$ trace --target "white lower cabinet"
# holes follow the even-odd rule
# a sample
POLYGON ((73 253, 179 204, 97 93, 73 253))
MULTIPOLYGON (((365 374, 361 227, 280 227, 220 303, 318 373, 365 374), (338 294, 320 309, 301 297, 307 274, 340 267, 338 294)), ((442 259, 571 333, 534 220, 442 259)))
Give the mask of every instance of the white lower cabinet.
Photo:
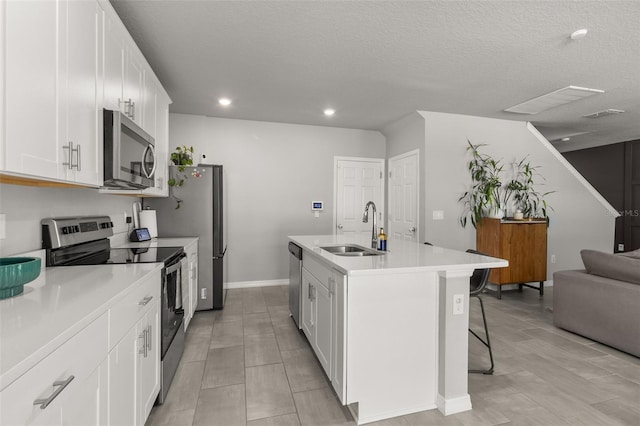
POLYGON ((340 400, 344 402, 346 392, 344 363, 345 339, 344 322, 345 314, 346 276, 330 267, 323 264, 310 257, 303 256, 302 285, 302 309, 301 318, 302 328, 324 370, 331 382, 340 400))
POLYGON ((198 301, 198 239, 183 248, 187 256, 187 267, 182 271, 183 277, 183 290, 184 326, 184 330, 186 331, 196 309, 198 301))
POLYGON ((29 370, 0 393, 0 425, 103 425, 107 423, 107 367, 106 363, 108 318, 106 312, 29 370))
POLYGON ((160 320, 159 316, 160 294, 160 277, 156 274, 110 310, 110 334, 116 342, 109 352, 109 425, 144 425, 160 389, 160 320), (127 330, 122 332, 123 327, 127 330))

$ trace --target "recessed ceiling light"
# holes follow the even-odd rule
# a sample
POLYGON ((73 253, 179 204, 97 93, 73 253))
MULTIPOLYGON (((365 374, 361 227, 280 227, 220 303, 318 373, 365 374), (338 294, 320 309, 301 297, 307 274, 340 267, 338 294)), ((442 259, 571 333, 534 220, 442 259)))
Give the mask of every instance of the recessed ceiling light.
POLYGON ((328 108, 324 110, 324 115, 329 117, 334 115, 336 111, 334 109, 328 108))
POLYGON ((563 142, 571 141, 570 140, 571 138, 569 137, 565 137, 560 140, 563 142))
POLYGON ((570 37, 572 40, 576 40, 584 38, 587 34, 588 30, 586 29, 580 29, 573 32, 570 37))
POLYGON ((228 106, 233 102, 230 99, 226 98, 220 98, 218 101, 220 105, 224 106, 228 106))
POLYGON ((575 86, 569 86, 556 90, 546 94, 529 100, 506 109, 503 111, 524 114, 534 114, 587 97, 597 94, 604 93, 604 90, 586 88, 575 86))

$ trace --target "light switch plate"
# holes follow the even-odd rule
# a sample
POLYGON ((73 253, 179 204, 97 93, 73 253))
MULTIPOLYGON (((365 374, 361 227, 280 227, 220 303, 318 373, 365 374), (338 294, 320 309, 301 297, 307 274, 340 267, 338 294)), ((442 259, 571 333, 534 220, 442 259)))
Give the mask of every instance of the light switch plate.
POLYGON ((432 219, 435 220, 444 220, 444 211, 440 210, 433 210, 432 213, 432 219))

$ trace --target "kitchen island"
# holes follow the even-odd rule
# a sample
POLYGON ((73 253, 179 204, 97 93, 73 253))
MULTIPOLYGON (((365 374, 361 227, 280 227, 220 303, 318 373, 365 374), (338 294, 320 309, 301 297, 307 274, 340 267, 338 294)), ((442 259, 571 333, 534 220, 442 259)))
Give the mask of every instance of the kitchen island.
POLYGON ((496 268, 509 266, 507 261, 444 248, 403 241, 390 242, 389 251, 384 254, 362 256, 334 254, 322 247, 352 244, 369 247, 370 239, 349 236, 322 235, 318 236, 290 236, 289 240, 302 248, 301 328, 307 337, 341 402, 349 408, 358 424, 362 424, 425 410, 438 408, 445 416, 472 409, 468 390, 468 332, 469 278, 475 268, 496 268))

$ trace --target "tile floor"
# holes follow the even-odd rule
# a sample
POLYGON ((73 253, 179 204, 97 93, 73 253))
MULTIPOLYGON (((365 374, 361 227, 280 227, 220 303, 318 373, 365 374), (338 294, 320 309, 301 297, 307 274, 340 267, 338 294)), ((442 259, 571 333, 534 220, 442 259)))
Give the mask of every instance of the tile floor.
MULTIPOLYGON (((224 311, 197 312, 187 332, 185 352, 164 405, 155 406, 146 425, 197 426, 234 426, 355 425, 351 415, 338 401, 303 335, 296 329, 288 313, 287 286, 229 290, 224 311)), ((496 300, 491 291, 484 296, 496 364, 494 376, 474 374, 469 375, 469 388, 474 410, 445 417, 435 409, 371 424, 380 426, 457 425, 640 425, 640 359, 556 328, 552 324, 553 290, 549 289, 541 300, 535 290, 504 291, 502 300, 496 300)), ((489 360, 484 347, 470 338, 470 368, 484 367, 489 360)), ((470 323, 480 327, 481 317, 477 301, 472 300, 470 323)))

